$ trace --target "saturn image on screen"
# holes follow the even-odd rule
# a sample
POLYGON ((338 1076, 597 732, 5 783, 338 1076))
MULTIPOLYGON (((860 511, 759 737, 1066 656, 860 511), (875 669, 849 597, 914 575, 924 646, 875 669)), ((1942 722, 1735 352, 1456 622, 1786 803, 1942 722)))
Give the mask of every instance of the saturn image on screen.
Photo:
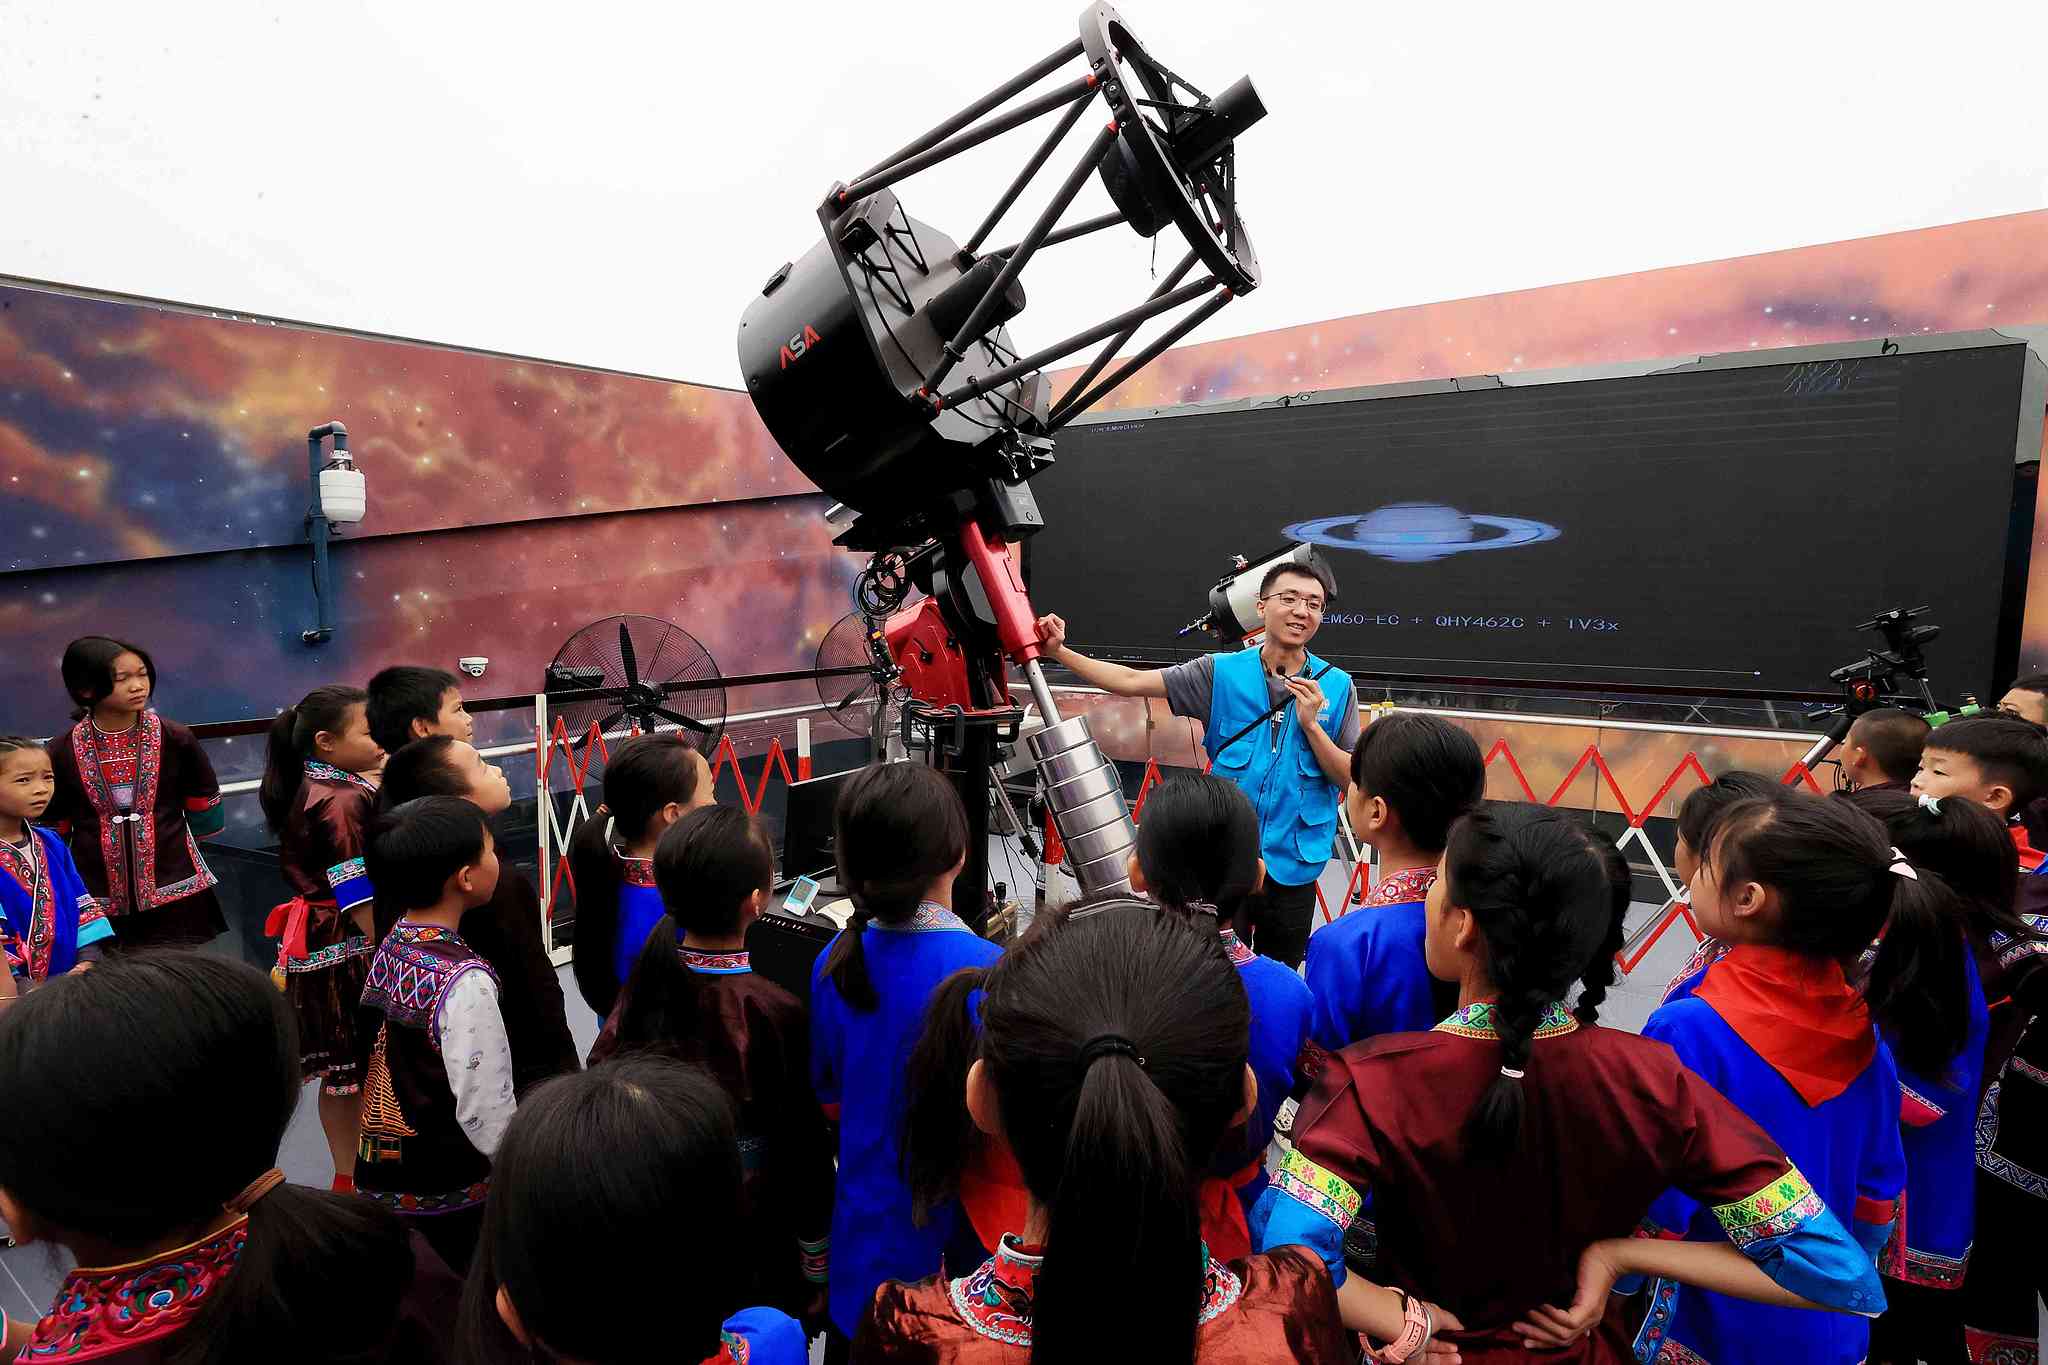
POLYGON ((1533 519, 1466 513, 1440 503, 1404 502, 1382 506, 1367 513, 1325 517, 1289 525, 1283 533, 1290 540, 1323 548, 1361 551, 1392 562, 1428 562, 1455 554, 1523 547, 1555 539, 1561 534, 1557 527, 1533 519))

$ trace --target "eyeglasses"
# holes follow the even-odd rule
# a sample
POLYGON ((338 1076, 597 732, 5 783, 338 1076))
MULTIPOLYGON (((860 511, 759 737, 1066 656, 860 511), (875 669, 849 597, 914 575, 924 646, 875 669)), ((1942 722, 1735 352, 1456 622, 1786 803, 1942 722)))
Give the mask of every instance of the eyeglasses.
POLYGON ((1298 607, 1304 607, 1312 614, 1319 616, 1324 612, 1325 603, 1321 598, 1305 596, 1293 591, 1282 591, 1270 595, 1264 600, 1276 602, 1284 609, 1292 610, 1298 607))

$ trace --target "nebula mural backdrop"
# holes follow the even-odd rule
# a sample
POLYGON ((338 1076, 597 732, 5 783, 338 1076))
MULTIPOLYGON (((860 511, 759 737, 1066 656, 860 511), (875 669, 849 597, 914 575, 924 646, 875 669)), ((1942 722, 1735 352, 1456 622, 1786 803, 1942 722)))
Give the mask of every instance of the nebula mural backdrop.
MULTIPOLYGON (((323 680, 360 680, 388 662, 491 658, 480 693, 529 692, 564 638, 588 620, 626 610, 674 620, 702 639, 727 674, 808 666, 820 636, 846 610, 855 559, 830 547, 822 497, 783 459, 740 392, 22 285, 0 285, 0 668, 0 729, 50 733, 67 712, 55 666, 66 641, 92 630, 134 637, 156 652, 164 711, 190 723, 265 715, 323 680), (344 421, 370 489, 370 516, 335 545, 336 638, 310 649, 298 637, 314 618, 303 518, 307 501, 304 431, 326 420, 344 421)), ((1372 314, 1177 349, 1108 400, 1127 408, 1509 370, 1546 369, 1900 334, 2048 323, 2048 211, 1666 270, 1372 314)), ((2048 667, 2048 554, 2035 554, 2026 664, 2048 667)))

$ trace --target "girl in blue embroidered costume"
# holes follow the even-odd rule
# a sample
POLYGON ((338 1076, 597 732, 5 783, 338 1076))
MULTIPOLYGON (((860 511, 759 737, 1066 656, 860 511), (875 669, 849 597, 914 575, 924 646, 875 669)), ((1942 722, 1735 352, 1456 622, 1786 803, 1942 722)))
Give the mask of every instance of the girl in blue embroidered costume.
POLYGON ((467 1271, 481 1223, 492 1158, 515 1109, 511 1055, 499 1007, 497 974, 458 934, 462 914, 491 900, 500 873, 494 842, 480 809, 461 797, 429 795, 375 817, 366 856, 383 907, 399 917, 372 957, 362 1001, 366 1012, 381 1016, 370 1059, 354 1178, 357 1193, 400 1213, 458 1273, 467 1271))
POLYGON ((1447 989, 1432 979, 1423 958, 1423 907, 1452 822, 1483 799, 1485 764, 1471 735, 1440 717, 1398 712, 1379 717, 1361 733, 1351 759, 1352 783, 1345 796, 1347 814, 1358 837, 1378 849, 1381 874, 1365 901, 1310 938, 1305 977, 1315 997, 1314 1046, 1306 1064, 1312 1079, 1323 1055, 1374 1035, 1426 1029, 1448 1009, 1447 989))
POLYGON ((373 942, 373 889, 363 863, 364 833, 376 805, 373 774, 384 755, 368 734, 362 689, 327 684, 280 713, 270 730, 267 765, 258 796, 270 829, 278 836, 279 868, 293 899, 272 909, 265 932, 281 941, 274 976, 294 1007, 303 1078, 321 1080, 319 1115, 333 1157, 336 1189, 349 1188, 361 1109, 360 1090, 370 1040, 357 1028, 357 1015, 373 942))
POLYGON ((2003 819, 1961 796, 1942 799, 1890 790, 1859 792, 1849 799, 1884 823, 1889 837, 1917 869, 1937 873, 1957 892, 1955 933, 1968 949, 1962 960, 1967 1031, 1963 1047, 1933 1074, 1902 1067, 1902 1135, 1907 1163, 1907 1189, 1891 1239, 1881 1259, 1890 1307, 1873 1329, 1873 1359, 1961 1363, 1966 1359, 1961 1294, 1975 1234, 1976 1118, 1982 1096, 1990 1017, 1982 982, 1997 970, 1998 945, 2036 936, 2013 908, 2018 880, 2017 858, 2003 819))
POLYGON ((1375 1280, 1404 1286, 1434 1306, 1433 1325, 1469 1361, 1527 1361, 1530 1344, 1558 1353, 1543 1359, 1615 1363, 1632 1358, 1629 1332, 1608 1292, 1617 1275, 1650 1272, 1766 1301, 1874 1313, 1884 1306, 1873 1264, 1774 1143, 1660 1045, 1594 1024, 1612 980, 1630 895, 1628 868, 1616 850, 1569 815, 1543 807, 1501 804, 1467 814, 1454 828, 1429 902, 1425 949, 1432 974, 1459 984, 1459 1010, 1428 1033, 1387 1036, 1337 1053, 1296 1119, 1294 1144, 1253 1228, 1264 1248, 1296 1243, 1314 1248, 1332 1273, 1347 1322, 1373 1331, 1365 1314, 1394 1310, 1390 1292, 1346 1270, 1342 1236, 1369 1191, 1380 1230, 1375 1280), (1630 1237, 1655 1197, 1674 1184, 1711 1209, 1721 1231, 1713 1244, 1679 1244, 1630 1237), (1561 1003, 1576 984, 1576 1008, 1561 1003))
POLYGON ((1257 813, 1237 786, 1209 775, 1181 773, 1160 784, 1148 797, 1129 871, 1132 888, 1165 905, 1198 915, 1198 924, 1218 928, 1221 941, 1247 993, 1251 1009, 1250 1064, 1258 1081, 1258 1105, 1234 1150, 1224 1149, 1218 1173, 1229 1179, 1247 1215, 1266 1186, 1266 1152, 1279 1108, 1297 1086, 1297 1062, 1308 1039, 1314 999, 1302 978, 1277 961, 1254 953, 1238 939, 1232 924, 1245 898, 1255 892, 1263 874, 1257 813))
POLYGON ((461 1291, 458 1280, 389 1213, 352 1198, 285 1184, 274 1163, 300 1089, 289 1009, 258 969, 197 950, 162 949, 112 958, 90 972, 57 980, 12 1009, 0 1037, 0 1211, 17 1242, 46 1241, 67 1249, 75 1261, 40 1322, 6 1325, 7 1360, 157 1365, 164 1361, 388 1362, 392 1365, 443 1365, 453 1359, 445 1304, 461 1291))
POLYGON ((569 866, 576 897, 574 974, 580 993, 600 1019, 609 1017, 648 937, 665 912, 654 878, 653 855, 661 835, 687 812, 714 802, 713 784, 703 754, 674 734, 637 736, 622 743, 603 769, 603 800, 570 841, 569 866))
POLYGON ((0 966, 0 1001, 57 977, 96 963, 113 932, 96 899, 87 891, 67 849, 53 831, 35 826, 49 804, 56 785, 50 759, 40 743, 27 737, 0 735, 0 950, 6 955, 0 966))
POLYGON ((958 969, 987 966, 1002 950, 978 936, 949 909, 955 879, 965 862, 966 815, 950 781, 924 764, 873 765, 848 779, 833 817, 838 878, 855 906, 851 923, 833 941, 814 969, 811 1012, 813 1093, 839 1125, 838 1182, 833 1211, 829 1315, 837 1332, 851 1337, 878 1285, 888 1279, 918 1278, 937 1271, 958 1214, 957 1204, 937 1209, 921 1224, 914 1219, 911 1191, 903 1169, 901 1134, 907 1111, 906 1070, 936 987, 958 969))
POLYGON ((747 1270, 730 1237, 742 1225, 741 1155, 730 1107, 718 1085, 696 1067, 645 1049, 542 1083, 518 1110, 498 1151, 482 1236, 460 1314, 465 1359, 483 1365, 528 1365, 532 1362, 702 1362, 706 1365, 804 1365, 809 1356, 803 1328, 779 1310, 744 1306, 747 1270))
POLYGON ((753 971, 746 945, 747 928, 766 906, 774 878, 774 850, 762 825, 741 808, 711 806, 688 813, 663 835, 654 854, 655 875, 667 913, 654 929, 590 1056, 593 1065, 618 1052, 657 1050, 704 1068, 723 1088, 738 1120, 744 1170, 740 1257, 753 1277, 747 1301, 774 1305, 809 1321, 823 1319, 834 1181, 834 1143, 811 1086, 809 1013, 796 995, 753 971))
POLYGON ((217 880, 200 853, 198 841, 219 833, 224 821, 219 785, 205 751, 189 729, 149 709, 158 680, 154 662, 142 648, 104 636, 86 636, 68 645, 60 669, 74 707, 74 727, 54 739, 50 752, 58 787, 46 819, 68 840, 83 880, 112 922, 120 947, 203 943, 227 928, 214 889, 217 880))
POLYGON ((1338 1320, 1329 1280, 1311 1256, 1294 1248, 1226 1263, 1212 1256, 1201 1235, 1196 1191, 1221 1146, 1257 1109, 1259 1084, 1248 1063, 1251 1019, 1244 987, 1210 929, 1182 911, 1113 896, 1046 920, 989 971, 977 1054, 958 1097, 976 1129, 1012 1152, 1029 1193, 1023 1221, 980 1268, 952 1267, 920 1283, 887 1282, 873 1299, 852 1350, 853 1362, 946 1362, 950 1365, 1085 1361, 1201 1362, 1287 1361, 1334 1365, 1357 1358, 1338 1320))
MULTIPOLYGON (((1874 1257, 1890 1239, 1906 1180, 1898 1061, 1922 1078, 1943 1074, 1964 1049, 1970 1028, 1967 983, 1970 965, 1956 893, 1931 869, 1915 868, 1895 850, 1883 826, 1848 801, 1786 791, 1736 804, 1724 814, 1692 880, 1692 905, 1703 929, 1728 948, 1697 980, 1653 1014, 1645 1030, 1741 1108, 1813 1178, 1818 1197, 1874 1257)), ((1791 1358, 1849 1365, 1869 1353, 1871 1333, 1853 1317, 1823 1318, 1730 1301, 1715 1294, 1682 1292, 1661 1319, 1670 1345, 1711 1361, 1735 1358, 1765 1340, 1791 1358)), ((1662 1236, 1717 1241, 1717 1223, 1698 1201, 1675 1191, 1651 1209, 1650 1223, 1662 1236)))

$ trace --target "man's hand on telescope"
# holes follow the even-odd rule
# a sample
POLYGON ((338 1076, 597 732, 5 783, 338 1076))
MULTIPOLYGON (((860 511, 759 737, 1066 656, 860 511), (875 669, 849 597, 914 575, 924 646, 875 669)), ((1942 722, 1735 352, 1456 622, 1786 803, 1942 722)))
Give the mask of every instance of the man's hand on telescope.
POLYGON ((1067 668, 1083 683, 1118 696, 1132 697, 1167 698, 1163 671, 1158 670, 1137 670, 1118 664, 1092 659, 1066 648, 1067 625, 1059 615, 1048 614, 1038 618, 1035 624, 1040 642, 1048 658, 1067 668))

